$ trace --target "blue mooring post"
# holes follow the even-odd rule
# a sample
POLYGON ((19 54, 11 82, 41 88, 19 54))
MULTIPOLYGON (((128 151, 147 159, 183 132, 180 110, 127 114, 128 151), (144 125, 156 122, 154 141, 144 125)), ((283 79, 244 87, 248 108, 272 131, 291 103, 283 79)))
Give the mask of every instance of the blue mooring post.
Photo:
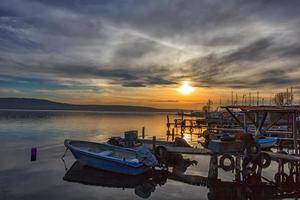
POLYGON ((33 148, 31 148, 31 161, 36 161, 37 157, 37 148, 35 147, 33 148))

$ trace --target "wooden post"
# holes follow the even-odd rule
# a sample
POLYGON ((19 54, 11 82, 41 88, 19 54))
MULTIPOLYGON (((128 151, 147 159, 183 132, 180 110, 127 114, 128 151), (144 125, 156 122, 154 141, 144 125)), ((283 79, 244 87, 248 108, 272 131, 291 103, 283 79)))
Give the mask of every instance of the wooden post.
POLYGON ((263 117, 258 126, 255 134, 257 136, 259 134, 261 134, 261 130, 264 124, 267 117, 267 114, 269 113, 265 112, 263 113, 263 117))
POLYGON ((153 148, 153 152, 155 152, 156 146, 156 136, 153 136, 153 142, 152 140, 153 148))
POLYGON ((243 123, 232 113, 228 107, 225 107, 225 108, 227 111, 235 120, 243 129, 245 128, 243 123))
POLYGON ((259 106, 259 91, 257 91, 257 106, 259 106))
POLYGON ((235 168, 235 180, 238 182, 242 181, 241 180, 241 175, 240 177, 241 173, 241 158, 238 154, 236 157, 235 168))
POLYGON ((247 127, 246 114, 244 111, 243 122, 244 128, 244 132, 247 133, 248 132, 247 127))
POLYGON ((175 131, 173 127, 172 129, 172 141, 174 141, 175 135, 175 131))
POLYGON ((214 155, 211 155, 209 166, 208 179, 211 180, 216 180, 218 177, 218 156, 216 154, 212 154, 214 155))
POLYGON ((142 127, 142 139, 146 138, 145 137, 145 127, 142 127))
POLYGON ((295 110, 292 116, 293 116, 293 140, 294 138, 293 143, 293 145, 295 154, 298 154, 297 141, 297 137, 296 122, 296 112, 295 110))

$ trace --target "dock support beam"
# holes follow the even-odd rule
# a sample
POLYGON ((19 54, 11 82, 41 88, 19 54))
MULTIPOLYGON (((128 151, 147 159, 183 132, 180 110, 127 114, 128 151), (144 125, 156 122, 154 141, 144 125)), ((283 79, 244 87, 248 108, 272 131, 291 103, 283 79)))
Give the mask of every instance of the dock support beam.
POLYGON ((212 181, 217 180, 218 176, 218 156, 216 154, 212 154, 214 155, 211 155, 209 167, 208 177, 210 181, 212 181))
POLYGON ((173 127, 172 129, 172 141, 174 141, 175 137, 175 131, 173 127))
POLYGON ((240 121, 231 111, 228 107, 225 107, 225 108, 227 111, 236 121, 243 129, 245 128, 243 123, 241 122, 240 121))
POLYGON ((153 136, 153 141, 152 142, 153 146, 152 149, 153 147, 153 152, 155 152, 156 146, 156 136, 153 136))
POLYGON ((259 124, 257 128, 257 130, 255 134, 257 137, 260 133, 261 135, 261 130, 264 124, 267 117, 268 112, 267 114, 267 112, 264 112, 263 117, 259 124))
POLYGON ((285 113, 280 113, 278 117, 265 128, 264 128, 263 132, 266 132, 267 131, 273 126, 281 119, 287 114, 285 113))
POLYGON ((142 139, 146 138, 145 137, 145 127, 142 127, 142 139))
POLYGON ((296 120, 296 112, 294 112, 292 116, 293 116, 293 129, 292 127, 293 133, 293 140, 294 138, 293 143, 294 150, 295 152, 293 153, 298 154, 297 141, 297 135, 296 120))
POLYGON ((236 182, 240 182, 241 180, 241 156, 237 155, 239 156, 236 156, 235 163, 235 178, 236 182))

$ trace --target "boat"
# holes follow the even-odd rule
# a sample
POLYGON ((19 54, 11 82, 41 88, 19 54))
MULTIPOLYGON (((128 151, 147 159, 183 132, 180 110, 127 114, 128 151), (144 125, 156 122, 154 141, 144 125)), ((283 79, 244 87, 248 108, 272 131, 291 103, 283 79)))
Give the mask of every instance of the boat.
POLYGON ((267 149, 275 146, 277 142, 277 138, 271 137, 260 137, 262 138, 258 138, 256 141, 260 146, 263 149, 267 149))
POLYGON ((156 165, 157 163, 156 159, 152 157, 149 159, 145 158, 145 157, 141 159, 142 156, 145 156, 145 149, 140 150, 136 150, 128 148, 120 147, 112 145, 105 143, 98 143, 85 141, 73 140, 65 140, 64 143, 65 147, 70 150, 76 159, 78 161, 82 164, 87 166, 118 173, 132 175, 137 175, 142 174, 149 170, 151 167, 156 165))

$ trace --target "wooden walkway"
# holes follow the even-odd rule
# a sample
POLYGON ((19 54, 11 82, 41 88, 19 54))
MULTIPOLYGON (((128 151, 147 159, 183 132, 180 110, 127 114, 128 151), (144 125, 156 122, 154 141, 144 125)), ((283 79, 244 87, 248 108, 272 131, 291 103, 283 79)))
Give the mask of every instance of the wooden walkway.
POLYGON ((211 155, 214 153, 208 149, 203 148, 183 147, 171 147, 167 146, 166 148, 168 152, 173 153, 189 154, 196 155, 211 155))
POLYGON ((283 154, 277 153, 267 151, 263 151, 266 153, 270 156, 273 161, 283 160, 288 161, 298 161, 298 162, 300 161, 300 157, 296 156, 283 154))
MULTIPOLYGON (((155 144, 157 146, 161 146, 165 147, 168 152, 171 153, 189 154, 196 155, 212 155, 213 153, 209 149, 201 148, 187 147, 183 147, 175 146, 175 144, 174 142, 160 141, 156 141, 155 144)), ((151 140, 141 140, 141 142, 145 144, 149 149, 153 149, 153 141, 151 140)))
MULTIPOLYGON (((156 146, 164 146, 169 153, 178 153, 182 154, 199 155, 213 155, 213 153, 211 150, 204 148, 183 147, 181 147, 175 146, 174 142, 160 141, 156 141, 156 146)), ((290 161, 296 161, 300 162, 300 157, 296 156, 283 154, 271 152, 269 151, 263 151, 266 153, 270 156, 273 161, 283 160, 290 161)), ((149 150, 153 148, 153 141, 151 140, 141 140, 144 144, 148 146, 149 150)))

